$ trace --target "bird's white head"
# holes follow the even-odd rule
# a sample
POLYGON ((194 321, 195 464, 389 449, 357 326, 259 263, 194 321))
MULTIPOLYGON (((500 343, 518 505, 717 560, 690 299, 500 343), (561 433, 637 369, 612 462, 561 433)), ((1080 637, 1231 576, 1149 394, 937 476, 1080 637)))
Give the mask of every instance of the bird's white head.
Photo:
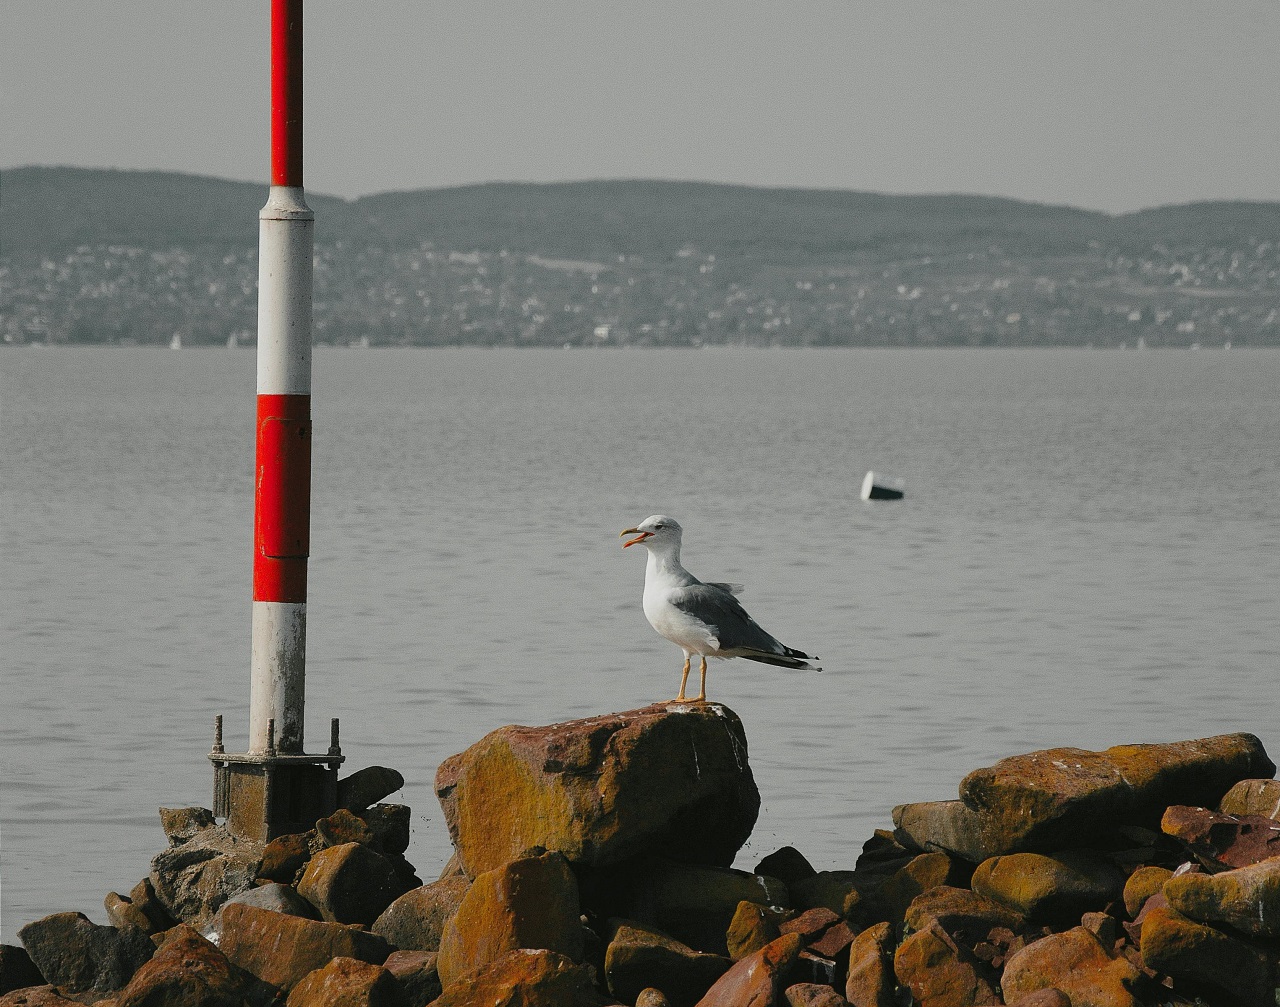
POLYGON ((681 540, 682 529, 679 523, 666 515, 652 515, 635 527, 622 531, 620 537, 631 535, 638 536, 623 543, 623 548, 642 543, 648 549, 662 553, 674 551, 678 552, 681 540))

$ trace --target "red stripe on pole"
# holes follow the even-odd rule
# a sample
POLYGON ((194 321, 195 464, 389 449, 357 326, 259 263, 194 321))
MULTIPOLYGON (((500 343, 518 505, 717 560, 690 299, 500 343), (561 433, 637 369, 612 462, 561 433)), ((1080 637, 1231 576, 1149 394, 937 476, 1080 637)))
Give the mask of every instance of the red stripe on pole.
POLYGON ((272 0, 271 15, 271 93, 272 185, 299 187, 303 185, 303 0, 272 0))
POLYGON ((310 510, 311 428, 309 395, 258 395, 255 495, 254 601, 305 602, 310 510))

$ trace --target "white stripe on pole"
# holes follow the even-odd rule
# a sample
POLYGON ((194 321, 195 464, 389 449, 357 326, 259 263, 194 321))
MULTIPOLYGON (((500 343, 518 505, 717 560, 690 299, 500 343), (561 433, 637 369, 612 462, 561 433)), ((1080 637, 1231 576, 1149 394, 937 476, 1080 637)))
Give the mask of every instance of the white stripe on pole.
POLYGON ((312 273, 314 215, 305 203, 303 187, 272 186, 267 203, 260 212, 257 383, 257 394, 311 394, 311 375, 312 273))
POLYGON ((265 754, 268 748, 268 723, 275 719, 274 745, 282 753, 302 753, 303 746, 306 603, 254 601, 252 615, 251 695, 249 732, 251 754, 265 754))

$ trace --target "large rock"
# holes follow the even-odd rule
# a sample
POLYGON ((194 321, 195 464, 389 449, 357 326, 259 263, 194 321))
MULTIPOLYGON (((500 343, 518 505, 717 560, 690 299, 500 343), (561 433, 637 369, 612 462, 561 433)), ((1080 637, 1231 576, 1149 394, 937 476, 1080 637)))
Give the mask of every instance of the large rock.
POLYGON ((46 984, 46 980, 35 966, 24 948, 13 945, 0 945, 0 995, 6 994, 12 991, 46 984))
POLYGON ((1009 851, 993 847, 984 834, 983 823, 977 811, 960 800, 911 803, 898 806, 891 811, 895 829, 894 836, 898 843, 911 850, 927 852, 944 852, 976 864, 995 854, 1009 851))
POLYGON ((1164 812, 1160 827, 1167 834, 1183 842, 1202 862, 1209 861, 1228 867, 1242 867, 1280 855, 1280 822, 1266 816, 1252 815, 1239 816, 1213 812, 1201 807, 1171 806, 1164 812))
POLYGON ((925 928, 912 934, 897 948, 894 958, 894 969, 899 982, 910 990, 912 997, 923 1007, 974 1007, 999 1004, 1001 1000, 996 990, 997 976, 987 964, 975 958, 970 951, 961 946, 935 921, 931 920, 925 928))
POLYGON ((315 907, 324 921, 371 925, 404 890, 392 865, 382 856, 367 846, 352 842, 321 850, 309 860, 296 891, 315 907))
POLYGON ((360 770, 338 781, 337 788, 337 800, 340 808, 357 813, 361 812, 402 788, 404 783, 403 777, 398 771, 386 767, 372 766, 360 770))
POLYGON ((1001 903, 1032 919, 1056 921, 1075 918, 1087 910, 1099 909, 1122 893, 1125 878, 1112 862, 1100 856, 1080 851, 1066 851, 1052 856, 1033 853, 1023 853, 994 857, 980 864, 973 873, 972 888, 974 892, 1001 903))
POLYGON ((240 904, 226 906, 221 918, 222 932, 219 947, 231 962, 270 985, 287 992, 308 973, 323 967, 335 957, 351 957, 372 964, 382 965, 392 950, 386 941, 357 927, 306 919, 240 904))
POLYGON ((728 866, 750 833, 759 809, 759 795, 748 764, 746 736, 737 715, 723 705, 657 705, 643 709, 536 728, 511 726, 496 730, 462 753, 443 762, 436 775, 436 790, 460 860, 469 877, 494 869, 538 847, 563 853, 572 863, 596 866, 617 863, 648 851, 681 862, 728 866))
POLYGON ((1127 879, 1123 891, 1123 899, 1126 911, 1131 919, 1135 919, 1149 898, 1161 891, 1166 881, 1172 876, 1173 872, 1167 868, 1156 866, 1146 866, 1137 868, 1127 879))
POLYGON ((103 994, 120 990, 155 951, 155 946, 147 935, 138 930, 96 925, 80 912, 64 912, 51 915, 25 925, 17 933, 32 963, 48 983, 71 995, 103 994))
POLYGON ((399 949, 437 952, 445 925, 456 911, 471 882, 464 876, 453 876, 410 890, 391 903, 377 919, 371 930, 399 949))
POLYGON ((79 1007, 79 1001, 66 998, 60 995, 55 987, 46 984, 38 986, 17 989, 0 997, 0 1007, 79 1007))
POLYGON ((266 880, 287 884, 293 884, 314 852, 321 848, 321 842, 316 831, 295 833, 278 836, 270 840, 263 848, 257 876, 259 880, 266 880))
POLYGON ((725 957, 698 952, 658 931, 633 921, 615 920, 610 922, 611 937, 605 955, 604 970, 609 992, 627 1003, 633 1003, 645 988, 659 988, 673 1007, 692 1007, 734 963, 725 957))
POLYGON ((1172 977, 1215 986, 1251 1005, 1273 1002, 1275 977, 1272 961, 1263 951, 1213 928, 1186 918, 1171 908, 1158 906, 1147 911, 1141 926, 1140 944, 1143 961, 1149 967, 1172 977))
POLYGON ((290 991, 286 1007, 402 1007, 399 986, 391 973, 384 968, 349 957, 336 957, 320 969, 313 971, 301 979, 290 991))
POLYGON ((944 885, 935 887, 916 897, 908 908, 904 917, 908 929, 913 931, 925 929, 930 920, 935 920, 950 934, 962 943, 974 944, 983 939, 994 928, 1001 927, 1015 932, 1023 928, 1024 920, 1021 914, 1005 905, 971 890, 944 885))
POLYGON ((180 925, 167 933, 163 944, 151 959, 141 967, 115 999, 115 1007, 241 1007, 257 985, 252 976, 233 965, 219 949, 189 927, 180 925))
POLYGON ((465 977, 465 981, 444 992, 432 1007, 597 1007, 605 1001, 594 990, 591 968, 576 964, 570 958, 548 950, 521 949, 510 952, 465 977))
POLYGON ((803 940, 797 933, 782 936, 759 951, 739 961, 717 981, 699 1002, 696 1007, 781 1007, 785 1002, 783 991, 783 980, 801 952, 803 940))
POLYGON ((788 987, 785 991, 786 1000, 790 1007, 849 1007, 848 1002, 829 985, 813 983, 800 983, 788 987))
POLYGON ((441 995, 442 989, 436 966, 437 956, 434 952, 411 950, 400 950, 392 953, 384 963, 383 967, 394 976, 400 987, 403 1007, 426 1007, 441 995))
POLYGON ((1242 816, 1249 815, 1257 815, 1280 820, 1280 780, 1270 779, 1251 779, 1239 781, 1224 795, 1219 804, 1217 810, 1225 814, 1242 816))
POLYGON ((1049 851, 1086 843, 1096 836, 1099 823, 1151 825, 1169 804, 1215 805, 1238 780, 1274 774, 1275 768, 1257 737, 1241 733, 1175 743, 1117 746, 1100 753, 1071 748, 1054 749, 1001 760, 991 767, 972 771, 960 784, 960 799, 979 813, 984 844, 1008 851, 1049 851))
POLYGON ((740 901, 726 931, 727 956, 736 961, 756 952, 782 935, 778 925, 786 914, 754 902, 740 901))
POLYGON ((466 974, 482 968, 516 949, 544 949, 577 961, 583 956, 583 943, 577 882, 565 858, 557 852, 523 858, 478 876, 467 890, 456 911, 444 927, 436 965, 445 991, 451 990, 466 974))
POLYGON ((152 859, 150 878, 157 899, 170 916, 199 930, 205 929, 225 902, 253 886, 261 863, 262 845, 236 838, 224 826, 212 825, 190 831, 184 826, 181 834, 186 837, 152 859))
POLYGON ((647 923, 700 951, 727 956, 727 932, 741 901, 752 901, 771 907, 787 906, 787 887, 777 880, 727 868, 707 867, 654 860, 643 862, 631 878, 631 898, 628 911, 618 914, 647 923))
POLYGON ((1280 857, 1216 874, 1186 874, 1168 879, 1163 887, 1163 894, 1173 909, 1194 920, 1212 924, 1223 924, 1246 935, 1263 940, 1280 938, 1280 857))
POLYGON ((918 896, 940 886, 956 887, 966 885, 972 873, 972 867, 967 867, 962 860, 941 852, 923 853, 915 857, 885 880, 880 887, 876 899, 882 912, 890 922, 899 923, 903 921, 907 909, 918 896))
POLYGON ((875 925, 857 935, 851 945, 844 996, 853 1007, 895 1007, 897 1002, 895 997, 896 979, 893 966, 895 945, 893 926, 886 921, 875 925))
POLYGON ((1009 1003, 1042 990, 1055 989, 1067 995, 1071 1004, 1080 1007, 1138 1007, 1139 1003, 1133 992, 1141 974, 1128 960, 1111 955, 1091 931, 1081 926, 1062 933, 1049 935, 1014 953, 1005 964, 1002 981, 1005 999, 1009 1003))

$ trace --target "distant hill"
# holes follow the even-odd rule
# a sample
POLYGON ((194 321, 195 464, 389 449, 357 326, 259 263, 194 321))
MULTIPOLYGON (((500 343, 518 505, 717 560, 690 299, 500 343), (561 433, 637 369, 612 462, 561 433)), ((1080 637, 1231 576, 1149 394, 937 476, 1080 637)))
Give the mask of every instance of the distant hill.
MULTIPOLYGON (((1280 236, 1280 203, 1206 203, 1160 208, 1117 217, 1076 209, 991 197, 956 195, 890 195, 850 191, 762 188, 701 183, 632 180, 536 184, 500 183, 378 194, 351 201, 315 194, 307 195, 318 216, 318 238, 406 248, 429 242, 448 248, 496 249, 571 257, 669 254, 686 244, 731 255, 829 258, 860 252, 942 243, 997 244, 1012 252, 1075 251, 1092 239, 1127 245, 1194 240, 1227 243, 1254 235, 1273 241, 1280 236)), ((27 167, 0 172, 0 236, 5 254, 66 252, 81 245, 118 244, 149 248, 239 246, 256 242, 256 214, 265 199, 266 186, 179 173, 27 167)))
MULTIPOLYGON (((500 183, 379 194, 352 200, 308 194, 317 215, 317 322, 377 342, 644 342, 684 344, 711 341, 942 344, 1119 342, 1140 334, 1148 344, 1200 338, 1275 341, 1275 252, 1280 243, 1280 203, 1215 202, 1155 208, 1121 216, 1000 198, 962 195, 905 195, 637 180, 543 184, 500 183), (610 290, 571 264, 594 263, 586 272, 612 274, 610 290)), ((10 265, 9 291, 0 290, 0 330, 5 340, 167 341, 174 331, 195 342, 252 337, 257 219, 267 186, 178 173, 25 166, 0 172, 0 260, 10 265)))

